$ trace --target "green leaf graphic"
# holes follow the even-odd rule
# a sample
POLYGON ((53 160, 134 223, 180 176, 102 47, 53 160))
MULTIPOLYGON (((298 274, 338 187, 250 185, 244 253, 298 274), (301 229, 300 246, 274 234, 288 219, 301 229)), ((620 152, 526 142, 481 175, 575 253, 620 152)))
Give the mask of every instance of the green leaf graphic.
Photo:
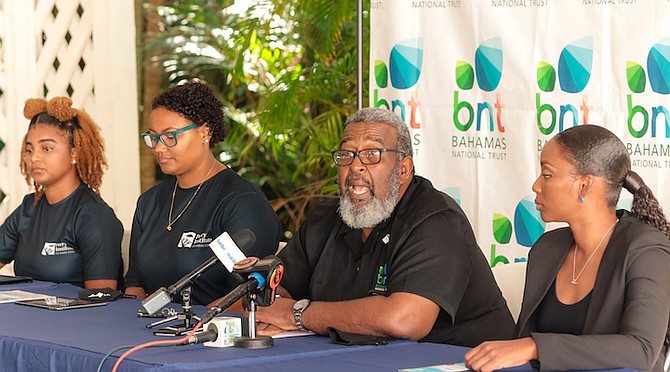
POLYGON ((538 85, 541 90, 545 92, 551 92, 554 90, 556 81, 556 73, 554 67, 548 63, 541 60, 538 64, 537 73, 537 77, 538 85))
POLYGON ((456 80, 457 84, 461 90, 468 90, 472 89, 474 82, 474 70, 470 64, 462 60, 458 60, 456 64, 456 80))
POLYGON ((635 93, 640 93, 644 92, 646 84, 646 75, 644 70, 642 66, 635 62, 627 61, 626 64, 626 73, 628 85, 631 91, 635 93))
POLYGON ((493 221, 492 225, 494 237, 497 242, 501 244, 505 244, 509 243, 511 238, 512 232, 512 224, 510 220, 506 217, 500 214, 494 213, 493 216, 493 221))
POLYGON ((388 84, 388 69, 386 65, 383 61, 379 60, 375 60, 374 69, 374 73, 377 86, 381 88, 386 88, 388 84))

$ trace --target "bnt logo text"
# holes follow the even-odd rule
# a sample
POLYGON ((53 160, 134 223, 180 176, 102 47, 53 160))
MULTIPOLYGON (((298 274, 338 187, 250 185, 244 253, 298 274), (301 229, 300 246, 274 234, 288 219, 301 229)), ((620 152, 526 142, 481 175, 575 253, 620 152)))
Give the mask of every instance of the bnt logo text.
MULTIPOLYGON (((495 90, 501 81, 503 68, 503 60, 502 39, 498 37, 490 39, 481 43, 475 51, 475 70, 467 61, 457 60, 455 73, 457 86, 464 91, 470 90, 474 87, 475 75, 479 89, 488 92, 495 90)), ((477 119, 476 130, 481 131, 483 113, 487 111, 489 115, 488 127, 490 132, 494 132, 496 127, 500 133, 506 132, 502 120, 502 110, 503 106, 500 100, 500 96, 496 94, 496 102, 492 104, 488 102, 476 102, 477 112, 477 119)), ((456 128, 460 131, 468 131, 473 124, 475 116, 473 105, 465 100, 459 101, 459 90, 454 90, 453 102, 454 108, 453 121, 456 128), (463 110, 467 110, 467 119, 462 122, 459 117, 459 113, 463 110)))
POLYGON ((416 92, 411 93, 410 99, 406 103, 399 99, 392 99, 390 106, 387 99, 380 98, 379 90, 388 87, 389 75, 392 88, 399 90, 406 90, 416 85, 421 74, 423 58, 423 38, 410 38, 397 43, 392 49, 390 53, 388 67, 385 62, 377 59, 374 63, 374 76, 377 87, 373 92, 373 103, 374 107, 385 107, 398 115, 403 121, 407 122, 406 117, 407 106, 410 107, 409 127, 413 129, 418 129, 422 126, 417 117, 417 109, 420 104, 416 96, 416 92))
MULTIPOLYGON (((584 90, 590 79, 593 60, 593 37, 585 37, 576 40, 564 47, 560 55, 558 63, 558 75, 561 91, 568 93, 578 93, 584 90)), ((555 130, 557 121, 557 110, 550 104, 546 103, 542 104, 541 93, 536 93, 537 126, 542 134, 549 135, 555 130), (543 113, 549 113, 551 120, 546 126, 543 122, 542 117, 543 113)), ((572 126, 578 125, 579 111, 582 111, 582 124, 587 124, 591 106, 588 106, 588 96, 584 94, 579 110, 572 104, 560 105, 558 117, 559 132, 564 130, 566 114, 570 113, 572 117, 572 126)), ((539 60, 537 70, 537 81, 540 90, 548 93, 554 91, 557 74, 555 68, 550 63, 539 60)))
MULTIPOLYGON (((632 94, 628 94, 627 99, 628 117, 627 121, 629 133, 636 138, 642 138, 648 131, 651 123, 651 137, 655 138, 657 134, 657 124, 660 114, 663 114, 665 127, 665 138, 670 138, 670 112, 666 106, 659 105, 651 108, 651 122, 649 119, 649 111, 643 107, 638 105, 633 106, 632 98, 632 94), (642 125, 637 129, 633 122, 635 115, 642 115, 642 125)), ((670 94, 670 38, 665 38, 653 46, 648 53, 647 62, 647 72, 652 91, 664 95, 670 94)), ((629 88, 633 93, 643 93, 646 87, 646 77, 644 69, 638 63, 631 61, 627 61, 626 66, 626 75, 629 88)))
POLYGON ((383 291, 383 292, 387 291, 387 282, 388 276, 387 265, 386 263, 383 265, 379 265, 376 281, 374 290, 378 291, 383 291))

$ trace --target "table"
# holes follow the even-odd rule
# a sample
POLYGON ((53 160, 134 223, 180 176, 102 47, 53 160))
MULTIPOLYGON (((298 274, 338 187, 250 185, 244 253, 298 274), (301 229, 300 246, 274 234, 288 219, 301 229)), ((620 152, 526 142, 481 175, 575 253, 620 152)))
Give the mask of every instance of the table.
MULTIPOLYGON (((297 337, 276 339, 273 348, 256 350, 233 348, 212 348, 200 345, 148 348, 137 351, 122 362, 118 371, 128 372, 153 371, 219 371, 230 367, 247 371, 312 371, 317 370, 340 371, 396 371, 400 368, 420 367, 461 361, 467 348, 441 344, 421 343, 405 340, 392 341, 388 346, 342 346, 331 343, 329 338, 320 336, 297 337)), ((163 338, 156 337, 144 326, 153 319, 136 317, 136 313, 141 307, 140 301, 135 299, 118 299, 101 307, 60 311, 53 311, 7 303, 0 306, 0 371, 95 371, 104 355, 115 348, 127 345, 131 346, 163 338)), ((0 286, 1 291, 17 289, 52 295, 75 297, 80 288, 67 284, 56 284, 44 282, 0 286)), ((110 371, 117 358, 110 358, 104 365, 103 371, 110 371)), ((194 310, 198 315, 204 314, 207 308, 195 305, 194 310)), ((532 371, 527 365, 509 371, 532 371)), ((175 304, 176 309, 181 310, 181 305, 175 304)))

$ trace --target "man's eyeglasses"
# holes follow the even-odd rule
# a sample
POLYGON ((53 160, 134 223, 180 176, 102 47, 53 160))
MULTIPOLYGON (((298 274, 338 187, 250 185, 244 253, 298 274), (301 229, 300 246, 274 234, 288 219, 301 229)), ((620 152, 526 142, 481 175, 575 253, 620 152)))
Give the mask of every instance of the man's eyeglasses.
POLYGON ((173 147, 177 145, 177 134, 187 131, 191 129, 197 128, 197 124, 194 123, 182 128, 175 131, 170 131, 159 134, 153 134, 148 131, 140 134, 140 136, 146 146, 153 149, 157 146, 159 140, 167 147, 173 147))
POLYGON ((382 153, 387 152, 394 152, 399 153, 405 156, 403 151, 396 149, 372 148, 370 149, 365 149, 357 151, 345 150, 337 150, 331 152, 335 164, 339 166, 348 166, 352 164, 357 155, 362 164, 367 165, 379 164, 382 158, 382 153))

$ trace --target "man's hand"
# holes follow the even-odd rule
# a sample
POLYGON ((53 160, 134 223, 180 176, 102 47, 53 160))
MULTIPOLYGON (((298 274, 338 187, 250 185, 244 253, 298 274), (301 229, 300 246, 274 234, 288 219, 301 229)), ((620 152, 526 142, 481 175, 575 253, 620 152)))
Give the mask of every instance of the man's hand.
POLYGON ((504 341, 490 341, 484 342, 466 353, 465 356, 465 364, 469 369, 479 372, 486 372, 523 365, 534 359, 538 358, 536 345, 532 337, 522 338, 523 339, 504 341))
POLYGON ((270 324, 264 323, 256 323, 256 330, 258 335, 267 336, 272 336, 284 331, 284 330, 280 328, 270 324))
MULTIPOLYGON (((273 326, 280 331, 287 330, 293 330, 297 329, 293 315, 293 305, 296 300, 280 297, 275 299, 274 303, 268 307, 257 307, 256 316, 256 321, 259 323, 264 323, 268 325, 273 326)), ((259 334, 265 334, 266 325, 262 333, 260 327, 257 328, 259 334)), ((271 333, 276 335, 277 332, 271 333)))
MULTIPOLYGON (((440 307, 429 299, 414 294, 403 292, 397 292, 387 296, 370 296, 354 300, 340 301, 312 301, 303 314, 303 323, 306 328, 315 333, 326 335, 328 327, 333 327, 345 332, 378 336, 419 340, 429 333, 437 318, 440 307)), ((297 330, 293 316, 293 305, 297 301, 281 297, 277 299, 270 307, 259 307, 256 316, 257 321, 273 325, 284 330, 297 330)))

